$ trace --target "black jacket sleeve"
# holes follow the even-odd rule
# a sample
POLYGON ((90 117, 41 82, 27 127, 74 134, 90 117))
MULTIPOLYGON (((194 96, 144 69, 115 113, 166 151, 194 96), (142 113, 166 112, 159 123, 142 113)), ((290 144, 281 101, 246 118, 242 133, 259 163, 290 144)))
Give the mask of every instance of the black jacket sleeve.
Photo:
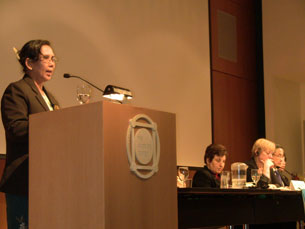
POLYGON ((10 84, 5 91, 2 98, 1 103, 1 111, 3 124, 6 132, 6 137, 9 142, 12 138, 15 142, 28 142, 28 130, 29 124, 28 103, 26 100, 26 96, 22 90, 17 86, 13 84, 10 84))

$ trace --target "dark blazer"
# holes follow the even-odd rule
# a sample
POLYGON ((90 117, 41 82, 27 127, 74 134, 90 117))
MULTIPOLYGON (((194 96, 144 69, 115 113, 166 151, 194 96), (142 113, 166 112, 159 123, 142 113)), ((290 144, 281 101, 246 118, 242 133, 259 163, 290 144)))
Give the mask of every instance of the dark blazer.
POLYGON ((209 170, 207 166, 204 166, 204 167, 196 172, 193 178, 192 185, 192 187, 198 187, 215 188, 220 188, 220 180, 216 179, 216 175, 209 170))
MULTIPOLYGON (((6 138, 6 163, 3 175, 0 184, 0 191, 13 194, 22 195, 27 195, 28 191, 28 160, 29 146, 28 141, 29 115, 50 110, 39 92, 33 80, 26 74, 22 79, 9 85, 6 89, 2 97, 1 104, 1 109, 2 121, 4 126, 6 138)), ((43 87, 44 92, 48 97, 54 109, 59 109, 58 104, 54 97, 43 87)))
POLYGON ((279 171, 279 172, 281 176, 282 181, 283 181, 285 186, 289 186, 290 184, 290 179, 285 175, 284 175, 282 171, 279 171))
MULTIPOLYGON (((271 167, 270 172, 270 179, 267 177, 263 175, 261 177, 257 184, 260 187, 267 188, 268 186, 268 184, 274 184, 278 186, 282 186, 282 184, 277 178, 275 173, 273 169, 271 167)), ((251 169, 258 169, 258 167, 255 161, 254 157, 252 157, 249 161, 245 162, 248 166, 247 171, 247 182, 252 182, 251 173, 251 169)))

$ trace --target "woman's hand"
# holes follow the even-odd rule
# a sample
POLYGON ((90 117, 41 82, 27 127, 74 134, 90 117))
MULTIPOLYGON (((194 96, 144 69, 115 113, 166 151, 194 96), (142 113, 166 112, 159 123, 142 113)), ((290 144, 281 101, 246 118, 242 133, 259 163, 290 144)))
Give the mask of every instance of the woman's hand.
POLYGON ((270 179, 270 167, 271 169, 274 165, 274 164, 271 159, 267 159, 264 161, 261 162, 264 164, 263 170, 263 174, 270 179))

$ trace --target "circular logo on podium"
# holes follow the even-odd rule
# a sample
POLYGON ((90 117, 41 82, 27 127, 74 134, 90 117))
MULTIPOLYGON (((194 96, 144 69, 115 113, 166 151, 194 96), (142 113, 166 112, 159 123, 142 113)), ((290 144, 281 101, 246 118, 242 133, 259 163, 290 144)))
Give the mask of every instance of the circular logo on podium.
POLYGON ((157 124, 152 121, 147 115, 143 114, 138 114, 133 118, 129 120, 129 126, 127 131, 126 142, 128 160, 130 165, 130 170, 136 174, 139 178, 147 179, 151 177, 154 173, 158 172, 158 167, 160 155, 160 146, 159 137, 157 129, 157 124))

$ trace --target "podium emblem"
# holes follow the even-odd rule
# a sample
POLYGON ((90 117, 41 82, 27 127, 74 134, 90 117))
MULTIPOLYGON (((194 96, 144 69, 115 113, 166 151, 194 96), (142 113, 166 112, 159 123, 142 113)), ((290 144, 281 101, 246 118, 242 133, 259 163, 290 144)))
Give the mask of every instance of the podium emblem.
POLYGON ((152 121, 147 115, 143 114, 138 114, 133 118, 129 120, 129 124, 126 137, 126 141, 127 153, 130 169, 133 172, 139 177, 143 179, 149 179, 153 174, 158 172, 158 167, 160 155, 160 146, 159 137, 157 129, 157 124, 152 121))

